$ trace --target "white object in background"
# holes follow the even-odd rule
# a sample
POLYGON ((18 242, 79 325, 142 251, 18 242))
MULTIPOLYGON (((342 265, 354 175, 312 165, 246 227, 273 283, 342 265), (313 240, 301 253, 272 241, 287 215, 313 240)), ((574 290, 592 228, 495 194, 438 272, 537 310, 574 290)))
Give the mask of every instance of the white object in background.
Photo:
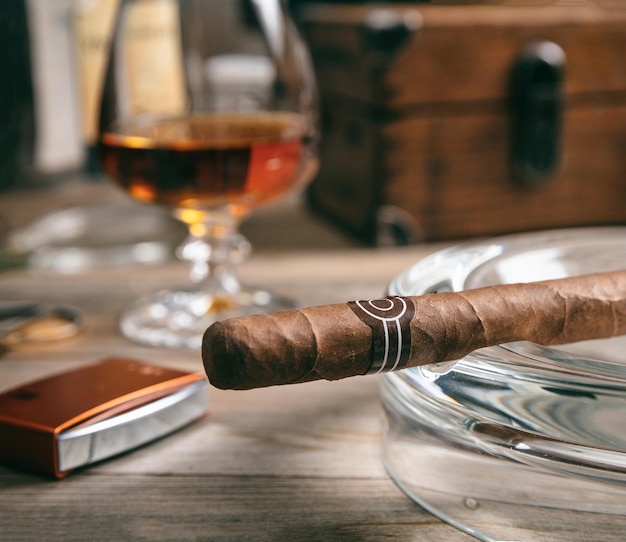
POLYGON ((205 68, 206 77, 210 87, 210 92, 214 107, 218 110, 240 109, 253 111, 267 106, 271 98, 271 86, 276 76, 275 68, 269 58, 259 55, 231 54, 225 54, 212 57, 206 61, 205 68))
POLYGON ((29 19, 31 39, 31 49, 36 102, 36 126, 37 134, 35 154, 35 164, 37 169, 46 173, 50 173, 77 168, 81 165, 84 157, 83 141, 80 124, 80 102, 77 90, 76 72, 74 62, 74 47, 71 23, 72 0, 28 0, 29 19))

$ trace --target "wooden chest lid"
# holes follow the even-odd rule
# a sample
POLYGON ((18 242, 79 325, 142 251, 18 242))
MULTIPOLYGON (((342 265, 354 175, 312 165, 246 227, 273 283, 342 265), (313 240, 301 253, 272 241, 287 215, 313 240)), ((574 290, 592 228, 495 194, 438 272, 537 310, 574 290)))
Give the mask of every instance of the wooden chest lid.
MULTIPOLYGON (((531 43, 549 41, 559 45, 565 54, 564 95, 592 101, 601 95, 603 100, 626 101, 626 2, 577 0, 561 0, 552 5, 416 5, 362 6, 316 5, 302 11, 303 27, 316 67, 320 89, 326 97, 341 97, 396 108, 429 103, 491 102, 501 100, 506 95, 510 72, 516 60, 531 43)), ((534 0, 544 4, 546 0, 534 0)))

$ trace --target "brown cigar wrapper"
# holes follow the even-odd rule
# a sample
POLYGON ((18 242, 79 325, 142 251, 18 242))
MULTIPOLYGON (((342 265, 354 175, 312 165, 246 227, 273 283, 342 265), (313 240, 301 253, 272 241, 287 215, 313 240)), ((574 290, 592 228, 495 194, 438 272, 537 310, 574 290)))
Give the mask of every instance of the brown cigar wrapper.
MULTIPOLYGON (((447 292, 400 298, 414 309, 414 316, 405 325, 404 347, 410 341, 409 357, 395 368, 409 367, 459 359, 478 348, 515 341, 525 340, 544 345, 562 344, 626 334, 626 270, 525 284, 501 285, 454 293, 447 292)), ((246 389, 321 379, 333 380, 369 373, 372 366, 377 367, 381 333, 365 322, 349 304, 335 304, 231 319, 215 323, 205 333, 202 351, 205 369, 212 385, 225 389, 246 389)), ((392 352, 390 361, 382 370, 393 370, 396 352, 392 352)), ((393 322, 388 329, 394 331, 400 327, 393 322)), ((381 300, 378 305, 385 308, 389 302, 381 300)), ((396 338, 391 337, 391 344, 396 347, 396 338)))

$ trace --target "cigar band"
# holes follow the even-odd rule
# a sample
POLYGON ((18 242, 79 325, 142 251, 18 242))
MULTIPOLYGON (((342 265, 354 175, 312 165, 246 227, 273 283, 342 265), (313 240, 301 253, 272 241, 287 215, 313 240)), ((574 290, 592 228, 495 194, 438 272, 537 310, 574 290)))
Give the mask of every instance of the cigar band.
POLYGON ((388 372, 404 368, 409 361, 411 346, 410 322, 413 318, 415 311, 414 305, 401 297, 390 296, 383 299, 364 301, 352 301, 347 304, 361 320, 372 329, 372 363, 367 374, 375 374, 383 372, 388 372))

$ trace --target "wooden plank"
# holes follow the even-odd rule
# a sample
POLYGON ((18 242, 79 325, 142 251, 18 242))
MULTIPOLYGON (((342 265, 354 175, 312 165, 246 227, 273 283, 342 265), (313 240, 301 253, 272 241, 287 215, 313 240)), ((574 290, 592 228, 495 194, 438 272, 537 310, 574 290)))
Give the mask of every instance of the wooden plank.
POLYGON ((410 501, 388 479, 341 479, 289 478, 278 476, 154 476, 85 474, 56 483, 44 483, 34 478, 15 475, 0 471, 0 494, 3 504, 0 514, 0 538, 17 542, 38 539, 71 541, 110 540, 312 541, 379 541, 383 539, 467 541, 471 538, 438 521, 410 501))

